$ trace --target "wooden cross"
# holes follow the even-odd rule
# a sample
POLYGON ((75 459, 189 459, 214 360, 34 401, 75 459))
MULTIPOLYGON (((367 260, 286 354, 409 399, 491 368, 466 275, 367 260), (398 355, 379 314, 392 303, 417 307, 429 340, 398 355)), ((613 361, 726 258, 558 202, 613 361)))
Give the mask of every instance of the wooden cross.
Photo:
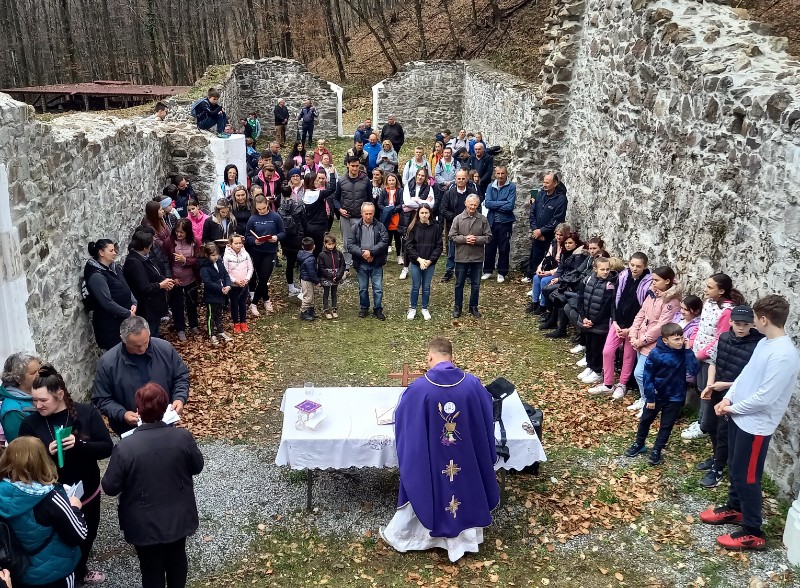
POLYGON ((407 363, 403 364, 402 372, 388 374, 388 378, 401 379, 401 386, 407 386, 412 380, 425 375, 421 373, 415 373, 409 372, 409 367, 407 363))

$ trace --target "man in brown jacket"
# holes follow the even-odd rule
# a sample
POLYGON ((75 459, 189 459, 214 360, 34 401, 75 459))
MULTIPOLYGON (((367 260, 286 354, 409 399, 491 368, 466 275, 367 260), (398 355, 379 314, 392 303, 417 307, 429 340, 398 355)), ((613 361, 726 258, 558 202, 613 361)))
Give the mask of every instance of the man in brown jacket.
POLYGON ((471 284, 469 304, 470 313, 476 318, 482 317, 478 309, 480 281, 484 259, 484 246, 490 242, 492 237, 490 226, 486 218, 478 212, 480 200, 476 195, 471 195, 465 200, 465 211, 454 217, 449 233, 449 239, 455 243, 455 273, 456 277, 454 306, 452 316, 456 319, 462 315, 463 295, 464 286, 468 276, 471 284))

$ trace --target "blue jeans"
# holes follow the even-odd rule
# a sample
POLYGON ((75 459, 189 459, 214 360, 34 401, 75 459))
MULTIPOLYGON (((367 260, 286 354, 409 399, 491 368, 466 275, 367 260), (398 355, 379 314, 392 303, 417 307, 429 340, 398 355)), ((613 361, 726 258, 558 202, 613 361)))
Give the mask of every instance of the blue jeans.
POLYGON ((551 282, 554 276, 550 275, 542 277, 534 274, 533 281, 533 289, 532 300, 534 303, 538 300, 539 305, 543 307, 548 304, 543 292, 544 287, 551 282))
POLYGON ((422 270, 418 264, 410 263, 410 270, 412 281, 410 296, 410 308, 416 309, 419 296, 420 287, 422 291, 422 308, 427 309, 429 304, 431 284, 435 270, 435 265, 429 266, 426 270, 422 270))
POLYGON ((485 247, 485 259, 483 267, 483 273, 490 274, 494 272, 496 257, 497 259, 497 269, 498 275, 507 276, 510 264, 510 242, 513 224, 512 222, 499 222, 495 221, 491 227, 492 237, 489 243, 485 247))
POLYGON ((198 128, 202 130, 208 130, 216 125, 216 129, 217 133, 223 133, 227 124, 227 113, 222 112, 215 117, 209 116, 201 122, 198 121, 198 128))
POLYGON ((455 269, 455 243, 448 239, 447 244, 447 257, 445 269, 445 273, 453 274, 455 269))
POLYGON ((375 267, 369 264, 364 263, 360 263, 357 270, 357 274, 359 287, 359 295, 360 307, 368 310, 370 305, 368 289, 371 281, 374 309, 382 309, 382 289, 383 267, 375 267))
POLYGON ((641 396, 644 397, 644 389, 643 385, 644 369, 647 356, 641 354, 637 352, 637 361, 636 366, 634 370, 634 377, 638 385, 641 396))
POLYGON ((456 281, 454 293, 454 307, 460 310, 463 305, 463 293, 466 280, 469 276, 471 286, 469 304, 470 309, 478 306, 479 297, 480 279, 483 268, 483 262, 456 262, 455 267, 455 271, 456 281))
POLYGON ((539 240, 532 239, 530 258, 529 262, 528 277, 532 277, 536 275, 536 271, 539 265, 545 257, 553 239, 551 239, 539 240))

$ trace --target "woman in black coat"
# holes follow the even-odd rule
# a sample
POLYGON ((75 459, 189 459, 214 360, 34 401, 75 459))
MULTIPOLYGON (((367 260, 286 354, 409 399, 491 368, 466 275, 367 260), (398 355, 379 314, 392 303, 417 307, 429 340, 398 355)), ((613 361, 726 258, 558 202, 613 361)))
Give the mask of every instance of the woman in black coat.
POLYGON ((40 368, 32 388, 32 396, 37 412, 27 417, 20 427, 19 436, 31 436, 39 438, 56 464, 59 483, 72 486, 81 482, 83 486, 82 504, 81 508, 88 527, 87 537, 81 542, 81 558, 75 570, 75 576, 79 583, 94 584, 105 581, 106 575, 98 571, 88 571, 87 564, 100 522, 100 472, 97 461, 108 458, 112 454, 113 444, 107 428, 100 414, 91 403, 74 403, 61 375, 51 365, 45 365, 40 368), (57 450, 55 431, 61 426, 72 427, 72 433, 63 440, 63 467, 58 467, 57 450))
POLYGON ((129 252, 123 267, 123 274, 138 302, 137 309, 137 315, 142 316, 149 324, 151 337, 159 337, 160 322, 162 317, 167 316, 168 312, 166 292, 172 289, 174 285, 173 280, 165 276, 150 257, 150 252, 153 245, 153 231, 151 227, 141 226, 135 231, 129 246, 129 252))
POLYGON ((136 407, 142 423, 131 435, 123 439, 115 446, 106 472, 102 480, 103 491, 110 496, 120 496, 118 510, 121 529, 127 542, 134 546, 139 557, 143 588, 162 587, 166 584, 171 588, 185 586, 188 570, 185 539, 199 528, 199 520, 192 478, 203 470, 204 459, 191 433, 187 430, 166 425, 162 418, 169 404, 168 394, 160 385, 150 382, 137 390, 135 398, 136 407))
POLYGON ((315 246, 314 255, 318 256, 323 248, 323 238, 328 229, 331 207, 328 199, 335 193, 335 184, 328 188, 328 177, 324 170, 320 170, 314 174, 307 174, 304 179, 304 190, 302 198, 302 202, 305 208, 307 226, 306 235, 314 240, 315 246))
POLYGON ((121 267, 115 262, 118 254, 116 244, 107 238, 88 243, 88 251, 91 256, 84 267, 84 281, 93 302, 92 324, 96 342, 101 349, 106 350, 110 349, 120 342, 119 328, 124 319, 136 313, 137 301, 126 281, 121 267))
POLYGON ((422 293, 422 314, 425 321, 430 320, 431 316, 428 309, 431 284, 435 269, 436 263, 443 251, 442 230, 440 226, 432 220, 432 207, 426 203, 420 203, 416 217, 411 221, 406 242, 406 253, 411 271, 412 283, 410 295, 410 306, 406 318, 410 320, 415 318, 420 289, 422 293))

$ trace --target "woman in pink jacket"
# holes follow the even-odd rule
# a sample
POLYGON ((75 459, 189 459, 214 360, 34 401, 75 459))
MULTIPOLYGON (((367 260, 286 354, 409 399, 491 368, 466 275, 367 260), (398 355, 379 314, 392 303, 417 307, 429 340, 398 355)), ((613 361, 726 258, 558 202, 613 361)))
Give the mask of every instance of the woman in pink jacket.
MULTIPOLYGON (((654 347, 661 336, 661 326, 671 322, 676 312, 680 309, 681 293, 681 286, 676 280, 674 271, 669 266, 662 266, 653 270, 652 284, 630 329, 629 335, 630 343, 637 352, 637 362, 634 372, 634 377, 639 387, 640 393, 643 389, 644 368, 647 356, 654 347)), ((644 406, 644 395, 638 401, 627 408, 641 412, 644 406)))

